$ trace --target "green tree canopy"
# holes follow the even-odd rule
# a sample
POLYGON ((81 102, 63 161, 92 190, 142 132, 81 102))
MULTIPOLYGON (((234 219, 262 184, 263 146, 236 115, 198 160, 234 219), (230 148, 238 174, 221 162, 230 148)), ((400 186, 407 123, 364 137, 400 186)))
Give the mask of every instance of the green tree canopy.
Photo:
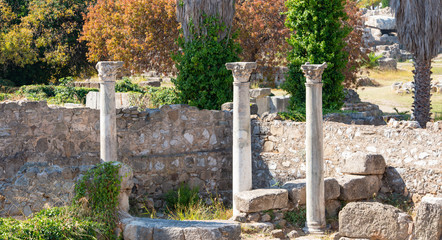
POLYGON ((288 42, 293 49, 288 53, 289 71, 286 82, 282 87, 292 95, 290 102, 290 108, 293 110, 305 107, 305 78, 300 68, 301 65, 307 62, 314 64, 320 64, 327 61, 328 66, 323 75, 323 100, 324 108, 329 109, 339 109, 343 103, 343 86, 344 76, 342 72, 348 61, 348 53, 343 50, 346 45, 344 39, 351 32, 351 28, 342 24, 347 17, 344 10, 345 0, 289 0, 285 3, 288 9, 287 16, 286 25, 292 32, 291 36, 288 42))
POLYGON ((78 74, 88 66, 85 55, 87 50, 85 44, 77 41, 83 24, 83 14, 86 10, 87 5, 93 0, 21 0, 17 1, 7 0, 0 0, 0 9, 1 13, 0 24, 1 31, 0 40, 0 64, 2 64, 0 71, 0 78, 8 79, 19 85, 34 83, 44 83, 68 75, 78 74))

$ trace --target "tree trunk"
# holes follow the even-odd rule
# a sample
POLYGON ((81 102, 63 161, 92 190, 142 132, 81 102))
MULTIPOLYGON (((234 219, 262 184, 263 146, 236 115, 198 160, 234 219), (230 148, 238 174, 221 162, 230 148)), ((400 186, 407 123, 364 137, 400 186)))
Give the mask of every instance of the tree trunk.
POLYGON ((225 30, 220 32, 219 35, 218 42, 229 36, 235 11, 235 0, 177 0, 177 19, 181 24, 184 35, 185 41, 192 41, 194 34, 198 35, 206 33, 202 27, 203 25, 204 15, 217 17, 225 26, 225 30), (193 29, 196 32, 192 32, 193 29), (191 28, 194 26, 194 29, 191 28))
POLYGON ((423 58, 415 58, 415 64, 414 62, 415 70, 413 71, 414 77, 415 88, 414 92, 413 113, 415 120, 419 123, 422 128, 426 128, 426 122, 430 121, 431 99, 431 71, 431 59, 427 60, 423 58))

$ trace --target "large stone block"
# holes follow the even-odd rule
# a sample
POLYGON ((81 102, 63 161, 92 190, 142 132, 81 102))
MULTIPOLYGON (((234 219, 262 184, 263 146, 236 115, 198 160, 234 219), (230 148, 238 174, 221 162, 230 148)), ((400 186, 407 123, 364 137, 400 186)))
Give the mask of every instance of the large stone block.
POLYGON ((342 167, 341 172, 346 174, 367 175, 380 175, 384 174, 386 165, 385 161, 382 155, 376 154, 366 154, 362 152, 356 152, 347 159, 342 167))
POLYGON ((379 239, 388 240, 408 240, 412 233, 413 225, 411 216, 392 206, 374 202, 354 202, 346 205, 339 213, 339 234, 344 237, 355 238, 379 239))
POLYGON ((375 28, 382 30, 392 30, 396 29, 396 21, 394 17, 381 15, 374 15, 376 16, 372 16, 368 17, 366 22, 365 23, 367 26, 375 28))
POLYGON ((237 204, 237 210, 248 213, 252 212, 256 212, 274 209, 280 209, 288 207, 288 191, 285 189, 256 189, 258 190, 245 191, 237 193, 234 197, 237 204))
MULTIPOLYGON (((293 202, 296 205, 306 205, 306 179, 300 179, 287 182, 281 188, 287 189, 289 193, 289 200, 293 202)), ((324 178, 324 193, 325 201, 330 200, 337 199, 340 195, 340 186, 337 180, 333 178, 324 178)))
POLYGON ((378 61, 379 65, 379 69, 385 71, 396 71, 397 69, 397 61, 395 59, 391 58, 385 58, 383 59, 379 59, 378 61))
POLYGON ((381 181, 377 175, 364 176, 356 175, 347 175, 337 179, 340 185, 340 194, 339 199, 346 201, 353 201, 357 200, 370 198, 379 191, 381 185, 381 181))
POLYGON ((250 98, 262 98, 270 95, 271 93, 271 88, 258 88, 256 89, 251 89, 249 90, 250 96, 250 98))
POLYGON ((423 197, 417 209, 416 219, 415 238, 417 240, 424 240, 433 239, 438 240, 442 239, 442 198, 429 195, 423 197))
POLYGON ((240 225, 234 222, 218 220, 216 221, 179 221, 158 219, 140 218, 126 218, 121 221, 123 226, 123 236, 125 240, 175 240, 179 239, 214 240, 222 239, 223 240, 235 240, 240 238, 241 228, 240 230, 240 225))
POLYGON ((304 179, 297 179, 299 180, 295 180, 287 182, 281 187, 288 190, 288 192, 289 200, 293 202, 296 205, 305 205, 306 203, 306 180, 304 179))

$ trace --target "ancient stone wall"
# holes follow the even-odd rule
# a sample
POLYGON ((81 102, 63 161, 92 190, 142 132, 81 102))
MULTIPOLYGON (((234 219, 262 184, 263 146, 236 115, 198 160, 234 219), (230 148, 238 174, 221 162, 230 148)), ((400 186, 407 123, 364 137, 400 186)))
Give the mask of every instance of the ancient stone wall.
MULTIPOLYGON (((178 187, 180 182, 187 182, 193 186, 199 186, 202 191, 208 190, 217 191, 231 198, 232 124, 232 112, 201 110, 184 105, 172 105, 140 112, 135 108, 119 109, 117 115, 118 159, 134 168, 135 184, 132 195, 139 203, 151 197, 158 208, 165 204, 160 199, 161 195, 171 189, 178 187)), ((48 107, 45 102, 0 102, 0 210, 7 205, 17 214, 26 207, 27 213, 38 210, 37 206, 58 202, 50 196, 55 195, 59 198, 68 199, 74 181, 92 165, 99 163, 99 111, 86 108, 72 108, 48 107), (20 210, 11 208, 18 203, 20 210), (51 186, 37 186, 52 182, 51 186), (27 203, 23 198, 31 199, 27 203)), ((422 194, 429 193, 442 193, 442 122, 430 125, 428 129, 407 129, 384 126, 366 126, 324 122, 324 151, 326 176, 337 177, 341 175, 341 166, 344 161, 351 161, 354 151, 383 154, 388 166, 385 176, 400 188, 400 181, 404 181, 408 192, 422 194)), ((305 123, 265 119, 261 120, 252 119, 253 182, 255 188, 261 188, 305 177, 305 123)))
MULTIPOLYGON (((118 159, 134 168, 135 181, 134 196, 138 198, 149 197, 159 198, 163 193, 179 186, 179 182, 187 182, 193 186, 200 186, 201 190, 221 191, 231 190, 231 112, 202 110, 184 105, 172 105, 140 112, 135 108, 117 109, 118 159)), ((2 197, 30 197, 39 177, 53 174, 43 173, 48 171, 52 173, 50 166, 55 166, 60 180, 73 182, 81 171, 64 170, 73 166, 83 168, 100 162, 99 155, 100 150, 99 137, 99 111, 87 108, 72 108, 48 107, 45 102, 0 102, 0 212, 2 207, 2 197), (42 166, 26 165, 16 177, 16 174, 26 163, 46 163, 42 166), (21 189, 15 193, 8 191, 16 185, 21 189)), ((39 210, 30 205, 31 210, 39 210)))
MULTIPOLYGON (((442 193, 442 122, 429 124, 427 129, 394 128, 386 126, 375 126, 353 125, 329 122, 324 122, 324 155, 326 176, 337 177, 341 175, 341 166, 346 161, 352 161, 352 154, 359 151, 367 153, 383 155, 388 166, 392 166, 405 183, 408 191, 422 195, 429 193, 442 193)), ((287 121, 275 120, 271 121, 253 121, 253 136, 254 176, 254 186, 261 188, 299 178, 305 178, 305 124, 287 121)))

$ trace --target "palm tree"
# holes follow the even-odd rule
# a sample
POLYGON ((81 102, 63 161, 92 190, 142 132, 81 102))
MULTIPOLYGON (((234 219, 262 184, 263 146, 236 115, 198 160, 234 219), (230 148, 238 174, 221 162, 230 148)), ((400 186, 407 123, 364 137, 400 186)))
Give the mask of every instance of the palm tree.
POLYGON ((415 86, 413 108, 413 114, 415 118, 424 129, 427 123, 430 119, 431 99, 430 87, 431 81, 431 59, 437 56, 440 47, 442 43, 442 0, 391 0, 391 6, 396 16, 397 29, 399 40, 405 47, 409 51, 413 54, 415 62, 414 78, 415 86))

